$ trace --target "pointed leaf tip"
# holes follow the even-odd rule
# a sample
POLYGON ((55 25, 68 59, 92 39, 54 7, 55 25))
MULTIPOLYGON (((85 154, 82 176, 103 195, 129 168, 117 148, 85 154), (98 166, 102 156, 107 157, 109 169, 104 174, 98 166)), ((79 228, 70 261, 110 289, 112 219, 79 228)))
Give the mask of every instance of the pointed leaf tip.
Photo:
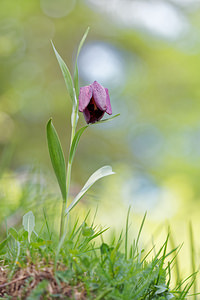
POLYGON ((92 125, 90 126, 97 125, 103 123, 105 123, 111 121, 117 117, 121 115, 119 114, 117 114, 113 116, 102 120, 98 121, 94 123, 89 124, 92 125))
POLYGON ((28 232, 28 240, 30 244, 30 241, 31 235, 34 230, 35 224, 35 217, 33 213, 31 212, 33 211, 30 211, 24 215, 23 218, 23 224, 24 230, 28 232))
POLYGON ((71 75, 69 70, 63 59, 61 57, 57 51, 52 41, 51 42, 52 46, 57 59, 61 70, 63 75, 68 92, 71 98, 73 103, 75 103, 73 87, 73 83, 71 75))
POLYGON ((78 59, 80 52, 87 37, 88 33, 90 29, 89 25, 85 32, 79 44, 77 52, 75 64, 74 77, 74 84, 76 95, 77 99, 78 98, 79 90, 79 80, 78 76, 79 78, 78 69, 78 59))
POLYGON ((114 174, 116 173, 112 171, 112 167, 110 166, 104 166, 96 171, 91 175, 86 183, 78 194, 74 199, 70 205, 68 207, 65 212, 67 214, 71 211, 73 207, 77 204, 90 188, 91 187, 92 187, 95 182, 104 177, 110 175, 114 174))

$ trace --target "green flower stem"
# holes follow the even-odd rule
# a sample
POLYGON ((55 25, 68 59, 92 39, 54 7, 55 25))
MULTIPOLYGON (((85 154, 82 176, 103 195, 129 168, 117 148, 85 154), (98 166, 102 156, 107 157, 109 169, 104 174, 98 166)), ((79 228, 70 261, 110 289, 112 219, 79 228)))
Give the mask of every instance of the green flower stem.
MULTIPOLYGON (((68 161, 70 160, 68 159, 67 169, 66 188, 66 198, 64 199, 63 200, 61 216, 60 229, 60 239, 61 239, 64 233, 65 225, 65 212, 69 195, 70 184, 71 180, 71 174, 72 162, 68 161)), ((69 153, 70 153, 73 140, 76 132, 76 128, 78 119, 78 105, 77 100, 75 97, 76 101, 76 107, 74 113, 72 112, 73 117, 72 120, 72 124, 71 137, 69 153)), ((74 98, 75 96, 76 98, 75 93, 74 92, 74 98)))

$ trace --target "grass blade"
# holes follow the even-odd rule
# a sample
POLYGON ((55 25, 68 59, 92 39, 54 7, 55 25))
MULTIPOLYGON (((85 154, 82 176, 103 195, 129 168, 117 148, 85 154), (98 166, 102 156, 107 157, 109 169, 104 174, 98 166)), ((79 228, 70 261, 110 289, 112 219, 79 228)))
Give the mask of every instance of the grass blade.
POLYGON ((44 207, 43 209, 43 213, 45 221, 45 222, 47 229, 49 237, 50 241, 51 239, 52 234, 50 232, 49 226, 46 214, 44 207))
MULTIPOLYGON (((175 261, 175 269, 176 281, 176 285, 179 285, 179 292, 181 292, 182 288, 181 290, 181 285, 178 284, 183 280, 181 280, 180 271, 178 256, 177 250, 176 250, 174 255, 175 261)), ((171 231, 170 234, 169 239, 171 246, 171 248, 173 249, 177 248, 175 246, 175 244, 171 231)))
POLYGON ((20 251, 20 243, 21 242, 17 241, 17 253, 15 261, 11 271, 9 275, 9 279, 10 277, 11 279, 14 272, 17 265, 18 259, 19 261, 20 251))
POLYGON ((138 245, 140 237, 144 224, 146 217, 147 213, 146 211, 142 220, 142 223, 141 223, 139 231, 137 236, 136 243, 134 240, 133 247, 133 254, 132 254, 134 258, 136 252, 138 249, 138 245))
POLYGON ((129 220, 130 212, 131 207, 129 206, 126 220, 126 224, 125 239, 125 258, 127 261, 128 253, 128 233, 129 227, 128 229, 129 224, 129 220))
MULTIPOLYGON (((190 243, 191 259, 192 271, 194 274, 196 270, 195 259, 195 253, 194 242, 193 231, 192 224, 190 221, 189 225, 189 229, 190 243)), ((194 296, 193 299, 196 300, 197 300, 196 294, 197 292, 197 287, 195 277, 194 279, 193 288, 193 292, 194 296)))

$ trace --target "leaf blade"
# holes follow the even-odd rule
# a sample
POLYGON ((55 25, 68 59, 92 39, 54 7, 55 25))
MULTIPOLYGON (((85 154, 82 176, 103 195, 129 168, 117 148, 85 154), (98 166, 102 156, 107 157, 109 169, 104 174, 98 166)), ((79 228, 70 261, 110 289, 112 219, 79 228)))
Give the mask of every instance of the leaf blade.
POLYGON ((120 113, 117 114, 111 117, 98 121, 94 123, 90 124, 91 126, 96 125, 103 123, 105 123, 111 121, 117 117, 120 116, 120 113))
POLYGON ((24 215, 23 218, 23 222, 24 230, 28 232, 28 240, 30 244, 30 239, 31 235, 34 230, 35 224, 35 217, 33 213, 31 212, 33 211, 30 211, 24 215))
POLYGON ((71 211, 74 206, 78 203, 85 194, 95 182, 104 177, 107 176, 114 174, 116 173, 114 172, 113 172, 111 167, 109 166, 104 166, 93 173, 89 178, 84 186, 74 199, 70 205, 68 207, 65 212, 67 214, 71 211))
POLYGON ((79 129, 76 133, 72 142, 72 145, 70 151, 69 158, 69 162, 72 163, 75 153, 76 150, 81 136, 85 130, 87 127, 88 129, 88 125, 85 126, 79 129))
POLYGON ((75 102, 74 96, 73 85, 73 81, 69 70, 63 59, 61 57, 57 51, 52 41, 51 42, 52 46, 57 59, 61 70, 63 75, 68 92, 71 98, 73 103, 75 102))
POLYGON ((90 27, 88 27, 85 32, 79 44, 79 46, 77 52, 75 65, 74 76, 74 85, 77 98, 78 98, 79 91, 79 87, 78 72, 78 58, 83 45, 87 37, 88 33, 90 29, 90 27))
POLYGON ((50 119, 47 124, 46 131, 47 131, 47 135, 48 147, 51 160, 54 171, 60 188, 63 200, 67 199, 66 198, 66 169, 65 160, 60 141, 54 126, 53 127, 52 120, 50 119))

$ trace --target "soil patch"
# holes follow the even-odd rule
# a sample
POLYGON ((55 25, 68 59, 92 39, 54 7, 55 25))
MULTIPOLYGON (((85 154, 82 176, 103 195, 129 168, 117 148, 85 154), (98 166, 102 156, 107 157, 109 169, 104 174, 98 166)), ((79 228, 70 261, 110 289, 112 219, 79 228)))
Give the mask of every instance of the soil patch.
MULTIPOLYGON (((23 299, 27 299, 27 298, 39 284, 43 282, 45 287, 44 291, 42 291, 42 295, 46 299, 66 299, 86 300, 86 292, 84 288, 83 284, 80 283, 76 286, 72 286, 55 278, 54 271, 52 266, 43 267, 39 269, 33 265, 28 265, 25 269, 19 268, 10 281, 8 272, 6 268, 0 267, 0 297, 12 296, 12 300, 23 299)), ((37 292, 41 292, 41 290, 37 292)))

